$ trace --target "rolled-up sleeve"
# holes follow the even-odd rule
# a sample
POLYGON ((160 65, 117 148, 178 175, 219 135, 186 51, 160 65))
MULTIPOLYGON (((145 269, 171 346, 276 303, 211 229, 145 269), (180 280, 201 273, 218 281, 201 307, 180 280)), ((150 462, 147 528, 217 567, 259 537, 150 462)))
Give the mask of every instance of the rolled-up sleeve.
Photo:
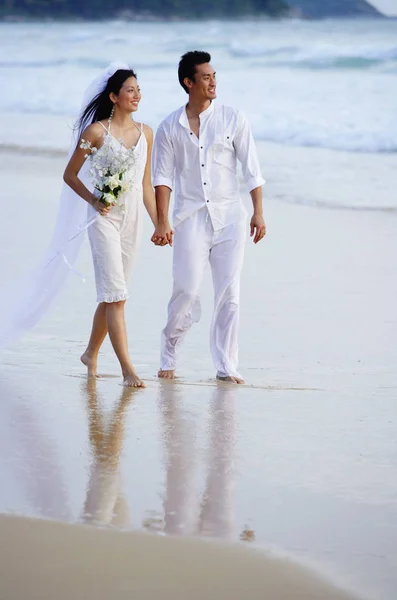
POLYGON ((174 182, 175 160, 174 152, 172 144, 170 140, 170 136, 167 125, 163 122, 159 127, 156 134, 153 149, 153 187, 163 185, 169 187, 172 191, 174 182))
POLYGON ((254 139, 251 130, 249 122, 243 113, 239 112, 238 115, 237 129, 234 139, 234 144, 236 155, 242 166, 242 170, 244 178, 249 190, 250 191, 265 184, 265 181, 262 176, 257 152, 254 139))

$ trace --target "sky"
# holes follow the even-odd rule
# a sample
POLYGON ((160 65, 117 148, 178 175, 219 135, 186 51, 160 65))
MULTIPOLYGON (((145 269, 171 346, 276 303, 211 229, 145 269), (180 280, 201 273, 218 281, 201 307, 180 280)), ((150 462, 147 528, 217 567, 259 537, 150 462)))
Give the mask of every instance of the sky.
POLYGON ((379 10, 385 14, 388 15, 393 16, 397 16, 397 0, 369 0, 369 2, 379 10))

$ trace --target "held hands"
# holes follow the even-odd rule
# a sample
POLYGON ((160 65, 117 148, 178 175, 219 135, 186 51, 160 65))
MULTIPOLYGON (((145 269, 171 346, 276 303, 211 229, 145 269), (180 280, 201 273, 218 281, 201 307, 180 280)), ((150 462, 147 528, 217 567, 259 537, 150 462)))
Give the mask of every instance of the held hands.
POLYGON ((257 215, 254 213, 250 223, 250 237, 254 236, 253 241, 256 245, 266 234, 266 225, 262 215, 257 215))
POLYGON ((170 224, 168 222, 163 224, 158 224, 153 235, 152 236, 151 241, 157 246, 164 246, 168 244, 171 246, 173 245, 173 238, 174 232, 171 228, 170 224))
MULTIPOLYGON (((174 232, 168 223, 164 224, 158 225, 153 234, 151 240, 157 246, 173 245, 173 238, 174 232)), ((254 214, 250 223, 250 237, 254 236, 253 240, 256 245, 266 234, 266 225, 262 215, 258 215, 254 214)))

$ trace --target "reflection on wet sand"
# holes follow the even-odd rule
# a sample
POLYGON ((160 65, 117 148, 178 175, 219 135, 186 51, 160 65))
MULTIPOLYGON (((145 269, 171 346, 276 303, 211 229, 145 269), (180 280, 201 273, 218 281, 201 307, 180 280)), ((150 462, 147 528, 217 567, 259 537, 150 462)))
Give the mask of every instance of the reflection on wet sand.
POLYGON ((199 528, 202 535, 234 540, 235 534, 234 478, 235 423, 235 402, 236 388, 219 385, 212 397, 210 411, 210 425, 209 430, 210 442, 207 460, 207 475, 206 486, 203 497, 199 528))
MULTIPOLYGON (((0 454, 3 462, 0 466, 3 493, 7 484, 7 470, 11 469, 12 480, 17 481, 15 503, 23 506, 26 513, 54 519, 71 520, 70 498, 65 484, 64 475, 56 441, 42 414, 29 395, 16 394, 12 387, 8 387, 3 381, 1 386, 0 421, 1 425, 0 434, 0 454)), ((15 510, 15 506, 10 506, 11 510, 15 510)))
MULTIPOLYGON (((208 446, 205 457, 206 481, 201 498, 197 487, 198 461, 200 448, 197 448, 196 418, 186 408, 184 394, 178 386, 164 382, 160 384, 158 401, 163 431, 165 461, 165 489, 163 503, 163 514, 154 514, 144 520, 143 525, 145 529, 161 530, 168 534, 213 537, 235 540, 234 487, 235 403, 236 388, 219 384, 213 391, 209 407, 208 446)), ((95 378, 84 383, 83 392, 85 397, 89 424, 89 436, 93 459, 82 520, 88 523, 124 527, 130 526, 128 503, 122 491, 122 479, 120 469, 120 459, 124 436, 124 416, 135 391, 131 388, 124 388, 110 415, 106 416, 95 378)))
POLYGON ((158 401, 162 421, 166 476, 165 483, 165 490, 163 502, 164 512, 164 531, 171 534, 184 535, 190 535, 194 534, 197 511, 196 488, 195 484, 197 464, 197 455, 194 447, 196 436, 196 425, 191 415, 185 413, 182 405, 183 395, 176 385, 161 382, 158 401))
POLYGON ((86 398, 86 403, 89 426, 89 438, 92 450, 93 459, 83 515, 83 520, 89 523, 122 527, 127 527, 130 523, 128 504, 122 490, 122 479, 120 469, 120 457, 124 436, 124 419, 127 408, 136 390, 133 388, 123 387, 119 398, 107 419, 103 407, 103 403, 97 389, 97 379, 88 379, 84 386, 83 391, 86 398))
POLYGON ((164 531, 171 534, 188 535, 199 535, 229 539, 235 539, 234 488, 233 482, 235 433, 235 410, 234 405, 236 389, 231 386, 218 385, 214 390, 210 403, 210 415, 208 432, 209 444, 205 463, 207 471, 205 488, 201 501, 196 490, 197 460, 199 449, 197 443, 195 418, 182 406, 183 396, 177 386, 165 382, 160 386, 159 399, 159 406, 162 417, 166 468, 166 488, 164 498, 164 531))
MULTIPOLYGON (((160 419, 164 458, 165 490, 162 506, 154 519, 145 520, 144 527, 175 535, 151 536, 137 532, 119 533, 114 528, 131 528, 129 508, 124 494, 120 470, 125 428, 132 435, 126 420, 135 389, 117 388, 89 379, 83 387, 92 460, 83 511, 79 500, 79 512, 86 523, 114 527, 84 527, 43 520, 9 517, 0 518, 0 535, 6 542, 0 553, 0 597, 12 600, 28 597, 32 589, 42 599, 90 598, 94 590, 97 599, 124 598, 128 590, 141 600, 151 598, 200 600, 206 598, 253 599, 270 598, 316 600, 350 600, 352 596, 335 588, 291 559, 285 559, 266 553, 244 551, 241 544, 206 544, 196 537, 212 537, 237 540, 235 506, 236 426, 235 403, 241 399, 241 390, 220 383, 213 389, 212 396, 201 396, 194 401, 177 384, 159 383, 157 398, 140 413, 140 426, 134 418, 133 430, 156 418, 156 400, 160 419), (206 424, 204 437, 201 428, 204 420, 206 424)), ((19 455, 17 461, 20 467, 28 465, 29 479, 21 475, 21 486, 37 477, 36 487, 31 488, 40 507, 36 514, 52 516, 65 505, 62 467, 67 466, 68 452, 63 454, 64 461, 56 460, 57 447, 50 444, 51 435, 47 435, 52 416, 33 410, 30 396, 27 409, 21 401, 21 410, 4 402, 0 407, 5 437, 4 450, 9 442, 19 455), (41 478, 41 473, 46 473, 46 483, 41 478)), ((70 439, 85 444, 87 436, 73 437, 73 421, 69 420, 65 444, 70 450, 70 439)), ((158 449, 157 428, 147 448, 158 449)), ((251 541, 255 533, 248 528, 239 537, 251 541)), ((73 399, 81 410, 81 396, 75 388, 73 399)), ((85 453, 74 454, 84 469, 85 453)), ((143 460, 137 452, 139 444, 129 460, 143 460)), ((129 487, 139 488, 141 480, 136 478, 129 487)), ((145 465, 141 476, 146 477, 149 467, 145 465)), ((73 485, 77 479, 73 471, 73 485)))

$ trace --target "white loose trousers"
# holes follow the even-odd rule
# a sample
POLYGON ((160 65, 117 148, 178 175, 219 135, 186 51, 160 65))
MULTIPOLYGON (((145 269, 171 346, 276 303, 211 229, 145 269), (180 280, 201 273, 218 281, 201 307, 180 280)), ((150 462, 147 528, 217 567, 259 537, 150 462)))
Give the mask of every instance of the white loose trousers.
POLYGON ((205 268, 209 261, 211 267, 214 289, 214 311, 210 336, 210 345, 213 361, 219 375, 240 377, 238 370, 238 339, 240 282, 246 237, 246 216, 242 209, 240 220, 215 231, 211 222, 207 208, 203 207, 175 227, 173 258, 173 291, 168 307, 168 321, 162 333, 160 366, 162 370, 172 370, 176 368, 176 355, 179 345, 192 324, 199 321, 201 314, 199 292, 205 268))

